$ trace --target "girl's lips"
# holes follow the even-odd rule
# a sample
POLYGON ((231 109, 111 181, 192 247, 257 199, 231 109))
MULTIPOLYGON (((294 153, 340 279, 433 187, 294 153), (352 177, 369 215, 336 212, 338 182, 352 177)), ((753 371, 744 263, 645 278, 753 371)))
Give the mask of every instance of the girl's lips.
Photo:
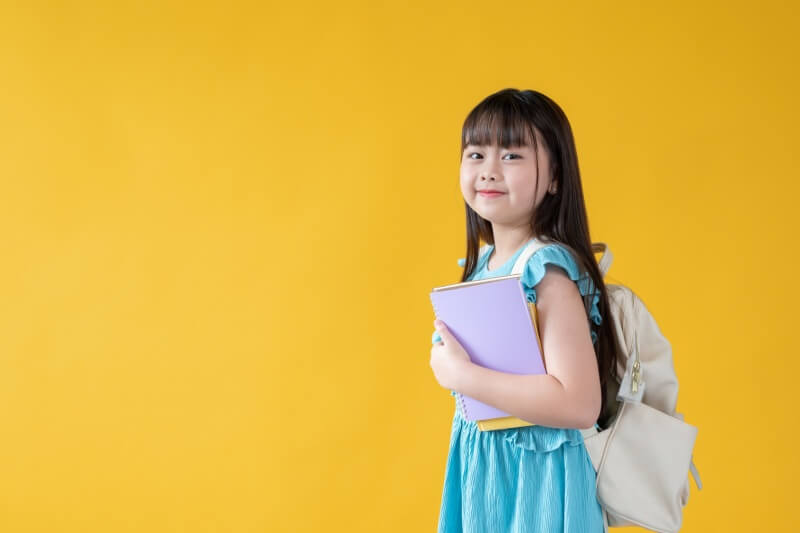
POLYGON ((488 197, 496 197, 506 193, 495 191, 478 191, 481 196, 488 197))

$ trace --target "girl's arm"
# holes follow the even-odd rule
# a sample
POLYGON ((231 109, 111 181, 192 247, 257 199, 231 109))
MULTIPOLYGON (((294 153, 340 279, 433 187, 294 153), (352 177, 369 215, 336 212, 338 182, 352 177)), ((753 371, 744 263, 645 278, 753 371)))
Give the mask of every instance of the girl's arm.
POLYGON ((539 375, 517 375, 488 369, 472 363, 465 365, 454 388, 458 392, 498 408, 525 421, 544 426, 581 429, 592 427, 600 413, 601 395, 599 372, 583 301, 576 284, 558 267, 546 264, 546 273, 536 287, 538 316, 547 374, 539 375))

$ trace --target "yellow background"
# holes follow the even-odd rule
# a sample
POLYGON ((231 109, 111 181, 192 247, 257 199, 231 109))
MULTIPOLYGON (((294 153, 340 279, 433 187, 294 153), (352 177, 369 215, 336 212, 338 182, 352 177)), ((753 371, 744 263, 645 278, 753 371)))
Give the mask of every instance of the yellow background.
POLYGON ((655 7, 636 2, 572 4, 528 2, 399 3, 70 2, 6 3, 0 9, 0 219, 3 239, 0 272, 0 530, 6 532, 433 531, 438 515, 454 400, 436 381, 428 364, 433 315, 428 292, 435 285, 457 281, 465 248, 463 201, 457 184, 460 127, 468 111, 488 94, 505 87, 540 89, 564 107, 575 133, 593 240, 607 242, 615 256, 608 281, 626 283, 643 298, 673 347, 680 388, 678 410, 700 429, 694 455, 705 487, 699 492, 693 483, 683 531, 788 531, 797 526, 797 288, 797 9, 783 2, 684 2, 655 7))

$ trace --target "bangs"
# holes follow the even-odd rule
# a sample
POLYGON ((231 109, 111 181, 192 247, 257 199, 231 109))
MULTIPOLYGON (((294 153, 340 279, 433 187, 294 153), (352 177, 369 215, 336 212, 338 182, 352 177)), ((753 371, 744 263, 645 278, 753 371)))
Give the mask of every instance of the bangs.
POLYGON ((529 124, 532 122, 525 114, 522 108, 512 101, 486 101, 477 107, 466 119, 462 130, 462 152, 468 144, 479 146, 496 145, 505 148, 528 146, 534 146, 533 133, 529 124))

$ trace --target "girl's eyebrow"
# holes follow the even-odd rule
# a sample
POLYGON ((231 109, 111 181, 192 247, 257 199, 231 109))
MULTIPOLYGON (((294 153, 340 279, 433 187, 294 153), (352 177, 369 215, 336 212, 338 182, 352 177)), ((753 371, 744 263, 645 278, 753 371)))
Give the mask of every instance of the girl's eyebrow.
MULTIPOLYGON (((485 144, 481 145, 469 143, 469 144, 465 145, 465 150, 468 148, 482 148, 491 146, 495 146, 493 145, 487 145, 485 144)), ((525 145, 522 145, 518 146, 513 146, 506 148, 500 147, 500 149, 511 150, 516 150, 528 148, 529 146, 525 145)))

